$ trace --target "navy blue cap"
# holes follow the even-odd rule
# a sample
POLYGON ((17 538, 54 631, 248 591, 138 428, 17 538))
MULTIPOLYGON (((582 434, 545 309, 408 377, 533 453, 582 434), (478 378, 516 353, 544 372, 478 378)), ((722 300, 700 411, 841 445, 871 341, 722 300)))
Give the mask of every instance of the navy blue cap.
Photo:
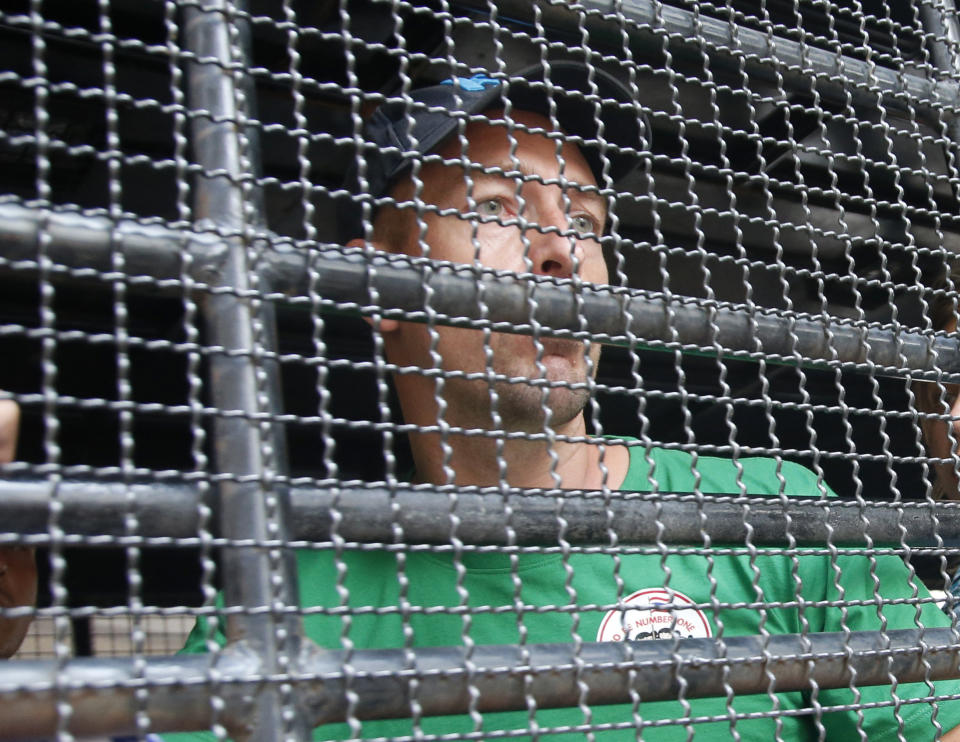
POLYGON ((629 90, 610 74, 575 61, 553 61, 547 69, 539 65, 507 77, 478 74, 468 78, 453 78, 436 85, 413 90, 406 97, 391 100, 381 105, 365 124, 367 194, 376 197, 384 196, 415 160, 435 151, 471 117, 493 108, 503 108, 508 99, 513 109, 537 113, 549 117, 551 99, 555 106, 556 121, 581 149, 599 185, 603 186, 602 168, 604 156, 610 163, 609 175, 614 181, 626 174, 637 162, 646 123, 629 90))

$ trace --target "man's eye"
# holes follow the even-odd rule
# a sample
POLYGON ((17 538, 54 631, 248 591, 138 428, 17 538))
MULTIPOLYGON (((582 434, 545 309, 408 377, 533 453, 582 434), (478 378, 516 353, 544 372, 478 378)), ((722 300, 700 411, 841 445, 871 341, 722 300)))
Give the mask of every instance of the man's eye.
POLYGON ((503 211, 503 203, 496 199, 491 199, 477 203, 477 213, 482 217, 498 217, 502 215, 503 211))
POLYGON ((592 233, 597 234, 597 226, 595 222, 591 217, 584 215, 576 215, 571 217, 570 222, 570 226, 573 231, 580 235, 584 235, 592 233))

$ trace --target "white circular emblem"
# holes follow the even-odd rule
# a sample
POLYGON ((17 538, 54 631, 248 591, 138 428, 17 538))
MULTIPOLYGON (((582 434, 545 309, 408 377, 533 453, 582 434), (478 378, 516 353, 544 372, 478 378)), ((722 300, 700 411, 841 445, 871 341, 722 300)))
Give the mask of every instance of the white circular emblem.
POLYGON ((696 608, 694 601, 682 593, 661 588, 648 588, 634 593, 622 601, 625 607, 608 611, 601 622, 596 641, 633 641, 651 639, 693 638, 712 638, 712 630, 704 612, 696 608))

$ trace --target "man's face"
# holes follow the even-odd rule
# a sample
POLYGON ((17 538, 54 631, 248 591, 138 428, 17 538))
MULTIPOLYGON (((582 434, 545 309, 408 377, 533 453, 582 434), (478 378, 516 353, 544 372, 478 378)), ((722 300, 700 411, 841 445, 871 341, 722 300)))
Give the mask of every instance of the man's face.
MULTIPOLYGON (((34 547, 18 546, 0 546, 0 605, 3 609, 35 605, 37 596, 37 576, 34 547)), ((7 658, 16 652, 22 642, 31 622, 31 616, 19 616, 14 618, 0 617, 0 658, 7 658)))
MULTIPOLYGON (((421 169, 421 201, 447 211, 448 215, 425 213, 420 224, 412 220, 404 253, 502 270, 565 278, 577 275, 588 282, 607 283, 607 271, 599 242, 588 234, 601 235, 606 221, 606 200, 595 192, 579 190, 576 185, 596 185, 591 170, 577 146, 566 141, 558 152, 556 139, 483 123, 473 123, 466 129, 467 149, 456 136, 437 153, 447 159, 464 157, 479 166, 523 173, 523 178, 430 163, 421 169), (421 243, 418 226, 427 227, 421 243)), ((587 354, 583 342, 543 337, 538 344, 531 336, 493 333, 486 343, 481 331, 437 326, 437 349, 445 370, 489 375, 490 371, 519 381, 495 382, 496 409, 506 430, 543 430, 545 407, 550 409, 550 426, 557 427, 576 417, 590 396, 585 384, 598 359, 600 346, 592 343, 587 354), (553 387, 545 397, 540 387, 523 383, 524 378, 578 385, 553 387)), ((463 413, 475 413, 472 425, 491 427, 491 383, 447 378, 443 389, 451 423, 462 424, 463 413)), ((404 324, 404 338, 388 347, 397 364, 431 367, 430 334, 424 326, 404 324)), ((535 114, 516 111, 511 118, 525 126, 552 130, 548 119, 535 114)))

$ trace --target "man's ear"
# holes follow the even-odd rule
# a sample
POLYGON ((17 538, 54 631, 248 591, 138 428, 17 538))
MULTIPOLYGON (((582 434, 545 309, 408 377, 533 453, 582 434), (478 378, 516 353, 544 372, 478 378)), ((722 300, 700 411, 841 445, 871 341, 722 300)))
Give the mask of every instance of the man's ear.
MULTIPOLYGON (((377 330, 382 334, 389 334, 395 332, 399 327, 399 321, 394 319, 382 318, 378 321, 373 318, 365 315, 363 318, 372 329, 377 330)), ((368 243, 364 240, 360 238, 356 238, 349 241, 346 246, 353 248, 362 248, 366 247, 368 243)), ((376 250, 384 250, 384 248, 377 242, 370 243, 376 250)))

